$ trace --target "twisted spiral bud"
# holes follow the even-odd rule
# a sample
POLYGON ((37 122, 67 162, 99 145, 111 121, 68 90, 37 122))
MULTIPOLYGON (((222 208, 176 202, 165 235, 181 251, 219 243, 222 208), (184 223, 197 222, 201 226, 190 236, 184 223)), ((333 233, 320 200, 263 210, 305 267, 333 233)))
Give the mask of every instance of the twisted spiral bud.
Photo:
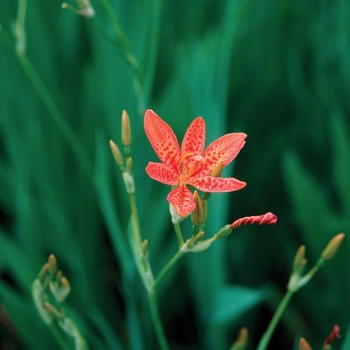
POLYGON ((264 224, 275 225, 277 221, 277 216, 270 212, 267 213, 263 215, 255 216, 244 217, 237 220, 233 222, 230 226, 233 229, 239 228, 240 226, 245 225, 250 225, 255 224, 260 225, 264 224))

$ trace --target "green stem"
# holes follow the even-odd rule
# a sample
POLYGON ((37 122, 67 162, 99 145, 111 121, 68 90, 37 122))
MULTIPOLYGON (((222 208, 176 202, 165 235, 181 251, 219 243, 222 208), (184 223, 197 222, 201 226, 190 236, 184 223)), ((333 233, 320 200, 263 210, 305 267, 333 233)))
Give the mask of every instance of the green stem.
POLYGON ((179 245, 180 249, 184 244, 184 242, 180 226, 178 223, 174 223, 174 227, 176 235, 178 240, 179 245))
POLYGON ((152 18, 150 22, 150 29, 146 62, 144 63, 145 69, 145 77, 144 81, 145 85, 145 91, 147 98, 150 96, 153 85, 158 56, 159 42, 159 37, 161 32, 160 28, 161 26, 162 4, 162 0, 153 0, 152 5, 152 11, 151 9, 152 18))
POLYGON ((129 198, 131 211, 136 227, 136 237, 137 241, 141 248, 142 240, 141 231, 139 222, 138 213, 135 195, 134 193, 129 193, 129 198))
POLYGON ((152 291, 148 293, 148 297, 151 315, 153 326, 155 330, 159 345, 161 349, 162 350, 168 350, 170 349, 166 338, 164 332, 162 324, 160 319, 157 301, 156 295, 156 291, 152 289, 152 291))
POLYGON ((181 258, 184 253, 180 250, 179 250, 167 264, 162 270, 156 279, 154 284, 154 288, 156 288, 157 287, 159 283, 171 267, 181 258))
POLYGON ((141 253, 141 246, 142 240, 139 222, 135 197, 134 193, 129 193, 130 204, 134 229, 130 231, 132 231, 132 246, 134 254, 135 261, 141 278, 143 282, 148 295, 148 299, 153 327, 154 328, 159 345, 162 350, 168 350, 169 348, 164 332, 160 318, 159 313, 156 295, 156 291, 154 279, 150 265, 148 259, 144 260, 141 253))
POLYGON ((290 290, 288 290, 286 294, 285 294, 276 311, 267 329, 263 335, 258 345, 257 350, 263 350, 267 349, 267 347, 270 341, 276 327, 283 313, 291 298, 294 293, 294 291, 290 290))
POLYGON ((130 46, 125 35, 122 30, 120 26, 117 18, 110 4, 107 0, 99 0, 111 21, 115 32, 117 37, 117 41, 108 33, 105 28, 100 21, 95 18, 94 20, 98 27, 106 38, 114 44, 120 52, 122 57, 129 63, 132 69, 133 73, 133 79, 134 89, 137 97, 139 101, 140 106, 143 112, 145 101, 144 94, 142 86, 142 76, 140 68, 137 60, 131 51, 130 46))

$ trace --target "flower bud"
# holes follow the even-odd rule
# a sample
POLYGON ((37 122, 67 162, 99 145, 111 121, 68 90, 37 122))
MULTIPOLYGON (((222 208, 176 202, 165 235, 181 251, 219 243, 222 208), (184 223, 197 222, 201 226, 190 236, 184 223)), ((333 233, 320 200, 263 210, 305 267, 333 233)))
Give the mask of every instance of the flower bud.
POLYGON ((147 260, 148 254, 148 243, 149 243, 147 239, 146 239, 142 242, 141 247, 141 251, 142 257, 146 258, 147 260))
POLYGON ((300 338, 299 343, 299 350, 312 350, 312 349, 309 344, 305 339, 306 338, 300 338))
POLYGON ((54 255, 52 254, 51 254, 48 259, 49 267, 49 273, 53 275, 55 275, 57 272, 57 261, 54 255))
POLYGON ((207 219, 207 202, 204 200, 200 198, 197 191, 195 191, 194 190, 193 197, 196 207, 192 213, 191 214, 191 219, 193 224, 198 227, 205 223, 207 219))
POLYGON ((328 338, 324 341, 323 345, 323 349, 327 350, 330 349, 330 346, 332 342, 333 342, 335 338, 339 338, 341 337, 339 333, 340 331, 340 327, 338 325, 334 325, 328 338))
POLYGON ((231 347, 231 350, 242 350, 246 348, 248 340, 248 332, 247 328, 244 327, 240 329, 237 339, 231 347))
POLYGON ((332 258, 337 251, 341 244, 345 236, 345 234, 344 233, 340 233, 333 237, 324 250, 321 255, 321 256, 324 260, 328 260, 332 258))
POLYGON ((122 113, 121 132, 121 136, 122 142, 125 147, 129 147, 131 143, 131 133, 130 120, 128 114, 124 109, 122 113))
POLYGON ((113 156, 115 160, 119 167, 122 167, 124 162, 123 158, 119 149, 117 145, 111 140, 110 139, 109 143, 113 156))
POLYGON ((303 245, 301 246, 300 246, 295 255, 293 263, 293 272, 295 272, 299 274, 301 274, 306 264, 305 253, 305 246, 303 245))

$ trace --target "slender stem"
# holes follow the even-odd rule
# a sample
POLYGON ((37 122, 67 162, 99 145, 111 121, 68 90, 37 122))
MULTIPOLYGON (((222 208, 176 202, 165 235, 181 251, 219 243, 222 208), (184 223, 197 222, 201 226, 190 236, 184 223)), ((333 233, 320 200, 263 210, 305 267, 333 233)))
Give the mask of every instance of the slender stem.
POLYGON ((174 223, 174 227, 178 241, 180 249, 184 244, 184 242, 180 226, 178 223, 174 223))
POLYGON ((150 28, 147 53, 146 62, 144 62, 145 68, 145 80, 144 78, 146 96, 149 97, 152 89, 155 75, 155 71, 157 63, 157 59, 159 47, 159 37, 161 32, 160 28, 161 26, 162 4, 163 0, 153 0, 151 13, 152 13, 152 18, 150 22, 150 28))
POLYGON ((117 37, 117 41, 109 34, 101 23, 95 18, 95 22, 99 28, 106 38, 112 42, 117 48, 121 54, 124 59, 129 63, 132 69, 134 77, 133 78, 134 89, 136 94, 139 101, 140 109, 144 109, 145 100, 144 96, 144 92, 142 86, 142 76, 138 61, 132 52, 129 44, 125 35, 122 30, 120 26, 117 18, 110 4, 107 0, 99 0, 105 10, 113 25, 113 27, 117 37))
POLYGON ((164 330, 160 319, 158 307, 156 295, 156 291, 154 290, 148 293, 148 297, 151 315, 153 326, 155 330, 159 345, 161 349, 162 350, 170 350, 167 340, 165 336, 164 330))
POLYGON ((288 290, 286 294, 285 294, 276 311, 267 329, 263 335, 258 345, 257 350, 263 350, 267 349, 267 347, 270 341, 276 327, 285 309, 291 298, 294 293, 294 291, 290 290, 288 290))
POLYGON ((133 217, 135 221, 134 221, 136 225, 137 237, 135 237, 137 240, 141 248, 142 239, 140 226, 139 222, 137 206, 136 202, 135 195, 134 193, 129 193, 129 197, 131 212, 133 217))
POLYGON ((156 288, 157 287, 159 283, 171 267, 181 258, 184 253, 180 250, 179 250, 167 264, 162 270, 158 276, 155 281, 154 288, 156 288))

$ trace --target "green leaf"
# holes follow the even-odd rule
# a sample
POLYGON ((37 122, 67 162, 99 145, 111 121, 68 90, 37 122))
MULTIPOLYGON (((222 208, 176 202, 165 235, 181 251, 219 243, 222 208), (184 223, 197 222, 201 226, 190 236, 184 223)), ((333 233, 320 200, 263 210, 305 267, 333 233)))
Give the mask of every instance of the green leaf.
POLYGON ((222 325, 227 323, 236 321, 240 317, 245 313, 257 306, 258 304, 266 298, 267 292, 263 290, 257 290, 250 288, 242 286, 234 285, 226 285, 219 289, 215 297, 215 299, 212 316, 212 322, 216 325, 222 325))

